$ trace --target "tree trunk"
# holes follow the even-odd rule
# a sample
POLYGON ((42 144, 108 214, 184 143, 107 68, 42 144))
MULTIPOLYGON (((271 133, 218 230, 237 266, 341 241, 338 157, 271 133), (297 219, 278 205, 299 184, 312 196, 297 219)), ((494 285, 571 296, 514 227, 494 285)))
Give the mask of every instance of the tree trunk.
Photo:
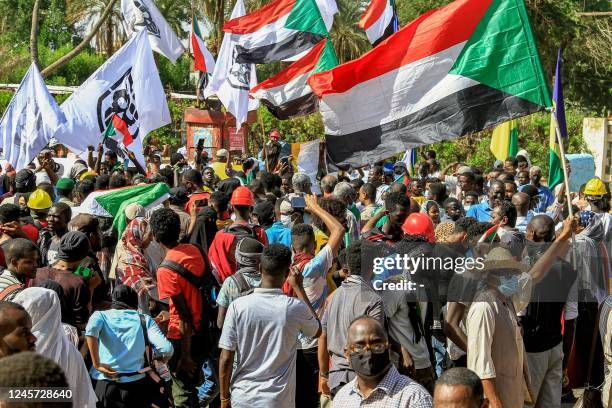
POLYGON ((32 13, 31 31, 30 38, 30 50, 31 60, 37 67, 39 66, 38 49, 39 20, 39 12, 41 0, 35 0, 32 13))
POLYGON ((218 52, 220 51, 222 42, 223 34, 223 27, 225 18, 224 13, 224 1, 222 0, 217 0, 217 25, 218 23, 217 32, 217 48, 218 52))
POLYGON ((91 40, 98 32, 102 25, 111 14, 114 6, 117 0, 109 0, 107 5, 102 14, 99 20, 92 29, 92 31, 73 49, 65 55, 54 62, 44 69, 41 73, 42 77, 46 77, 54 72, 68 63, 82 51, 87 47, 91 40))
POLYGON ((107 58, 111 57, 114 51, 113 36, 113 23, 111 18, 108 18, 106 22, 106 54, 107 58))

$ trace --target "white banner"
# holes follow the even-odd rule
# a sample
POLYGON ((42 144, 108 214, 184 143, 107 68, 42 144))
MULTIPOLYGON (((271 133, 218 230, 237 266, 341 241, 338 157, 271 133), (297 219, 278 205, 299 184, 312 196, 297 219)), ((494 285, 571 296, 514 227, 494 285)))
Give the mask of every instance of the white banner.
POLYGON ((66 117, 66 124, 59 129, 55 137, 76 154, 82 157, 87 157, 87 147, 91 145, 97 148, 98 144, 104 141, 104 135, 111 118, 116 115, 125 122, 134 141, 126 147, 136 155, 136 159, 144 166, 145 162, 142 151, 142 141, 148 133, 167 124, 172 123, 164 91, 145 32, 141 31, 135 35, 103 65, 63 103, 61 107, 66 117))
POLYGON ((169 25, 152 0, 122 0, 121 4, 121 8, 125 21, 124 27, 129 37, 134 33, 146 29, 151 46, 153 50, 164 56, 174 63, 184 53, 184 48, 180 40, 169 25))
MULTIPOLYGON (((239 128, 247 121, 248 111, 256 110, 259 106, 259 101, 254 99, 249 99, 249 91, 257 85, 257 81, 255 64, 240 64, 235 62, 235 46, 237 43, 236 36, 231 34, 225 33, 212 77, 204 93, 205 99, 216 94, 225 107, 236 119, 236 128, 239 128)), ((243 0, 238 0, 231 15, 230 19, 238 18, 246 14, 243 0)))
POLYGON ((39 71, 35 64, 32 64, 23 79, 0 121, 0 138, 2 142, 3 156, 16 170, 20 170, 33 160, 38 153, 47 145, 59 126, 65 122, 64 116, 58 105, 49 92, 39 71))

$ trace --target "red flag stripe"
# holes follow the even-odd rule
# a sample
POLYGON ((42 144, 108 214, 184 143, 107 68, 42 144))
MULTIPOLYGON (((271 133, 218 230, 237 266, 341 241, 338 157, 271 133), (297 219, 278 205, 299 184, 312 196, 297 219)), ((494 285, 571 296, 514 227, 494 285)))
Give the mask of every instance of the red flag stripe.
POLYGON ((325 46, 327 40, 323 40, 303 57, 289 67, 278 74, 261 83, 251 90, 250 93, 253 94, 261 89, 268 89, 281 86, 300 76, 308 73, 314 69, 325 46))
POLYGON ((191 40, 194 57, 194 66, 195 70, 203 72, 207 72, 205 59, 204 56, 203 51, 200 46, 197 36, 193 30, 192 33, 191 40))
POLYGON ((295 4, 296 0, 276 0, 253 12, 244 16, 225 22, 223 29, 224 32, 232 33, 241 35, 246 34, 253 33, 266 26, 276 21, 290 13, 295 4))
POLYGON ((358 24, 359 27, 365 30, 372 26, 374 24, 380 19, 389 3, 389 0, 372 0, 370 4, 361 18, 358 24))
POLYGON ((320 97, 326 94, 343 93, 359 84, 373 79, 404 66, 424 58, 438 53, 453 46, 468 40, 493 0, 458 0, 442 8, 431 11, 419 17, 388 39, 385 47, 377 47, 360 58, 341 65, 329 71, 315 74, 309 78, 309 83, 314 92, 320 97))
POLYGON ((112 120, 115 130, 123 136, 123 145, 126 146, 130 145, 133 141, 133 138, 126 124, 118 115, 114 115, 112 120))

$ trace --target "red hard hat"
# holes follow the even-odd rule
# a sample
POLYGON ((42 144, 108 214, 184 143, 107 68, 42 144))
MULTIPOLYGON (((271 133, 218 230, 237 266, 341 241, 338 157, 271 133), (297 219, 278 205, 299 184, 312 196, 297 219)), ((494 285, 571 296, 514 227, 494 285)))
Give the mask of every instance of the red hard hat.
POLYGON ((280 139, 281 134, 280 133, 278 130, 274 130, 272 131, 271 131, 269 136, 270 136, 271 139, 280 139))
POLYGON ((402 231, 407 235, 412 235, 419 236, 424 238, 431 243, 435 243, 435 229, 434 225, 432 221, 428 215, 424 213, 411 213, 407 218, 402 226, 402 231))
POLYGON ((253 195, 251 191, 248 187, 244 186, 239 186, 241 187, 236 188, 233 193, 231 197, 230 203, 234 206, 238 205, 241 206, 254 206, 254 199, 253 195))

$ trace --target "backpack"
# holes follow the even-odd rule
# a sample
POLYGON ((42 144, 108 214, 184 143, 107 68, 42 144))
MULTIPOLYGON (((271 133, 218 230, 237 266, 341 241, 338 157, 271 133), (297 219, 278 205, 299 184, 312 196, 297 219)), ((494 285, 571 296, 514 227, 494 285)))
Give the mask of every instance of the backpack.
POLYGON ((258 226, 253 224, 240 224, 234 223, 224 228, 223 232, 231 234, 236 237, 235 246, 239 242, 244 238, 248 237, 253 239, 258 240, 257 232, 256 234, 255 228, 262 228, 258 226))
MULTIPOLYGON (((169 260, 165 260, 158 266, 169 269, 181 276, 194 287, 198 290, 202 299, 202 304, 200 330, 209 332, 217 329, 216 324, 218 308, 216 302, 216 295, 219 291, 220 287, 214 276, 207 256, 198 245, 190 244, 196 246, 200 251, 205 263, 205 267, 209 272, 200 277, 195 275, 179 263, 169 260)), ((195 322, 191 322, 195 328, 195 322)))
POLYGON ((246 296, 254 292, 254 288, 248 282, 244 276, 241 271, 238 271, 227 279, 233 279, 234 283, 235 283, 239 293, 238 297, 246 296))

